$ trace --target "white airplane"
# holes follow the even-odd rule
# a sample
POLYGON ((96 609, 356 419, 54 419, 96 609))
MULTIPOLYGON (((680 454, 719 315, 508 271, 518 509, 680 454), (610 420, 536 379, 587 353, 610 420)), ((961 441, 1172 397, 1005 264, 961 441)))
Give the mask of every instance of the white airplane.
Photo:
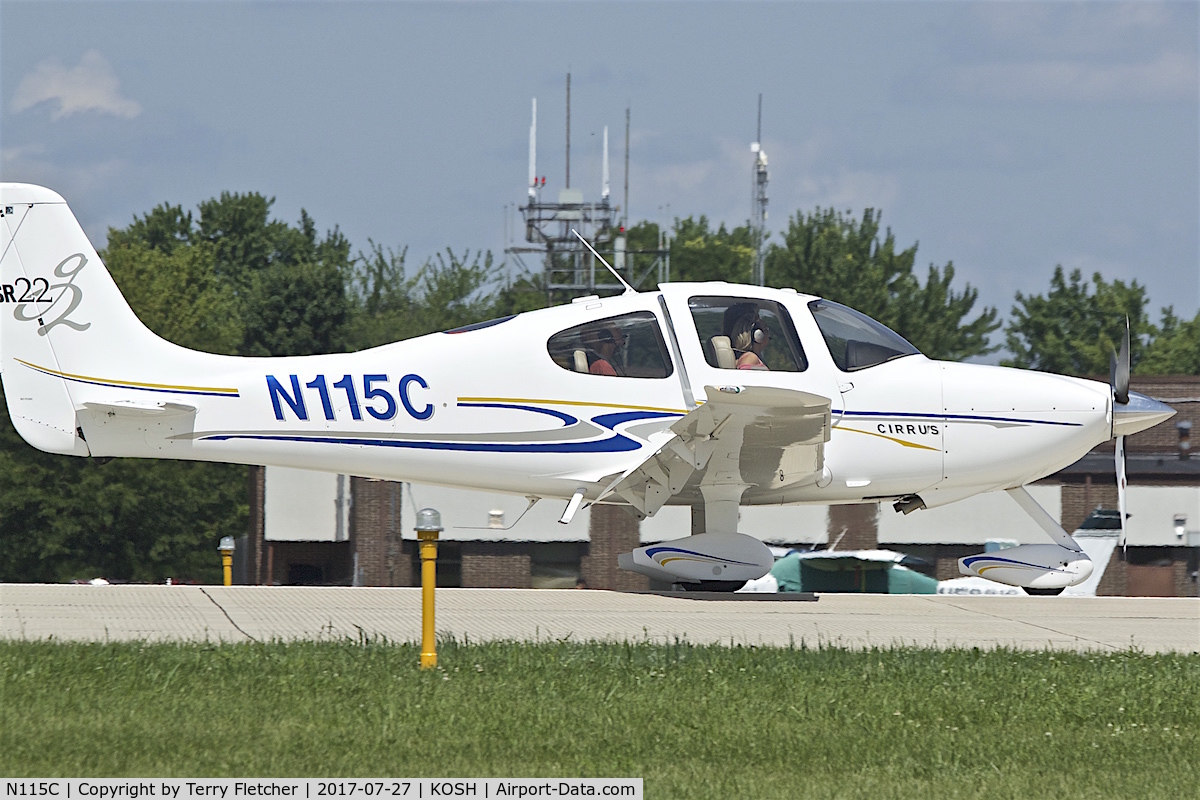
POLYGON ((1128 349, 1116 367, 1112 384, 990 366, 933 361, 885 326, 845 306, 791 290, 713 283, 662 284, 657 290, 596 297, 357 352, 302 357, 244 358, 191 351, 158 338, 136 318, 63 199, 50 189, 24 184, 1 184, 0 349, 4 390, 13 424, 26 441, 45 452, 88 457, 152 457, 272 465, 507 492, 566 501, 564 523, 584 502, 621 504, 640 518, 671 504, 693 507, 692 537, 637 549, 620 557, 622 567, 695 588, 733 588, 768 573, 773 555, 758 539, 738 532, 739 505, 890 501, 905 513, 996 490, 1006 490, 1054 542, 961 559, 960 571, 1040 593, 1055 593, 1087 579, 1093 567, 1081 548, 1022 487, 1069 465, 1101 442, 1149 428, 1175 413, 1159 402, 1128 391, 1128 349))

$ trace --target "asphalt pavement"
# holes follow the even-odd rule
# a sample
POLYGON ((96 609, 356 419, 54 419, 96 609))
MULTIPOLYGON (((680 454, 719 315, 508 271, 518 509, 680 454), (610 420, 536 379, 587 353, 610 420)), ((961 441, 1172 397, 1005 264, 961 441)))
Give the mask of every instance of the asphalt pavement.
MULTIPOLYGON (((1094 651, 1200 652, 1200 598, 1103 598, 824 594, 813 600, 754 602, 584 590, 442 589, 437 591, 436 629, 460 640, 640 640, 753 645, 830 645, 861 648, 901 645, 1094 651)), ((390 641, 419 641, 421 626, 420 589, 401 588, 0 584, 0 639, 78 641, 205 641, 334 640, 385 637, 390 641)))

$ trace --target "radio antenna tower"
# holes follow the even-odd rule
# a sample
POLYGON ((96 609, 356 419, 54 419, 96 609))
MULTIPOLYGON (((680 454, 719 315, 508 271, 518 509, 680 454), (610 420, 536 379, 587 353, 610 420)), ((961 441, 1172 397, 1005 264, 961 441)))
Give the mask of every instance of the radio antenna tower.
POLYGON ((570 76, 568 72, 566 113, 567 131, 562 188, 557 191, 557 202, 552 200, 553 190, 547 188, 547 177, 537 172, 537 99, 531 102, 527 196, 520 209, 525 225, 525 243, 508 245, 505 250, 522 269, 528 270, 524 260, 527 255, 542 260, 541 283, 550 304, 600 291, 630 291, 630 286, 652 285, 670 280, 669 251, 660 245, 658 249, 629 249, 624 223, 628 219, 630 111, 626 108, 626 143, 624 185, 625 207, 612 205, 608 125, 597 131, 601 134, 599 201, 586 201, 584 190, 570 183, 570 76), (597 275, 597 260, 614 275, 608 276, 602 267, 597 275))
POLYGON ((756 139, 751 145, 751 151, 754 155, 751 224, 756 252, 753 278, 753 282, 758 285, 765 285, 765 268, 764 257, 765 227, 768 201, 767 190, 768 180, 767 157, 761 145, 762 94, 758 95, 758 114, 756 139))

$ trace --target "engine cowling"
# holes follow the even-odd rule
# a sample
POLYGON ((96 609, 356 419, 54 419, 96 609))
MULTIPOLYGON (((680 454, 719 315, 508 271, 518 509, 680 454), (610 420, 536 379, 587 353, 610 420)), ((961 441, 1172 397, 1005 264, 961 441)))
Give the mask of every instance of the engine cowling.
POLYGON ((692 583, 707 581, 745 581, 757 579, 769 572, 775 561, 769 548, 759 540, 745 534, 731 533, 707 533, 638 548, 631 553, 620 554, 617 564, 623 569, 642 573, 658 580, 692 583))
POLYGON ((981 577, 1003 584, 1034 589, 1059 589, 1083 583, 1093 572, 1093 563, 1084 552, 1071 550, 1056 544, 1028 544, 959 559, 959 572, 964 575, 981 577))

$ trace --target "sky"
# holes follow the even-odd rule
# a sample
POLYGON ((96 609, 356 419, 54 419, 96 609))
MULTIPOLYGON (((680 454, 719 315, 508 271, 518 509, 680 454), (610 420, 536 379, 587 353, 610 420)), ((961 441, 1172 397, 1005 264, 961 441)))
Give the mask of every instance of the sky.
POLYGON ((256 191, 275 198, 274 215, 294 223, 305 208, 323 230, 338 225, 355 246, 407 247, 410 265, 446 248, 501 251, 521 236, 514 207, 525 200, 531 98, 538 98, 538 169, 552 198, 564 184, 565 74, 572 72, 572 185, 599 200, 602 126, 609 126, 613 201, 621 203, 625 109, 631 112, 629 219, 661 221, 692 215, 737 226, 749 218, 757 100, 763 94, 762 139, 770 167, 768 228, 776 241, 791 215, 827 206, 854 213, 877 208, 902 247, 918 243, 918 268, 954 262, 957 287, 975 286, 982 302, 1009 314, 1015 293, 1045 294, 1054 265, 1146 285, 1153 310, 1168 304, 1189 318, 1200 308, 1200 16, 1198 3, 926 2, 774 3, 23 2, 0 3, 0 179, 45 184, 65 196, 94 243, 103 247, 107 231, 164 202, 191 207, 224 191, 256 191))

